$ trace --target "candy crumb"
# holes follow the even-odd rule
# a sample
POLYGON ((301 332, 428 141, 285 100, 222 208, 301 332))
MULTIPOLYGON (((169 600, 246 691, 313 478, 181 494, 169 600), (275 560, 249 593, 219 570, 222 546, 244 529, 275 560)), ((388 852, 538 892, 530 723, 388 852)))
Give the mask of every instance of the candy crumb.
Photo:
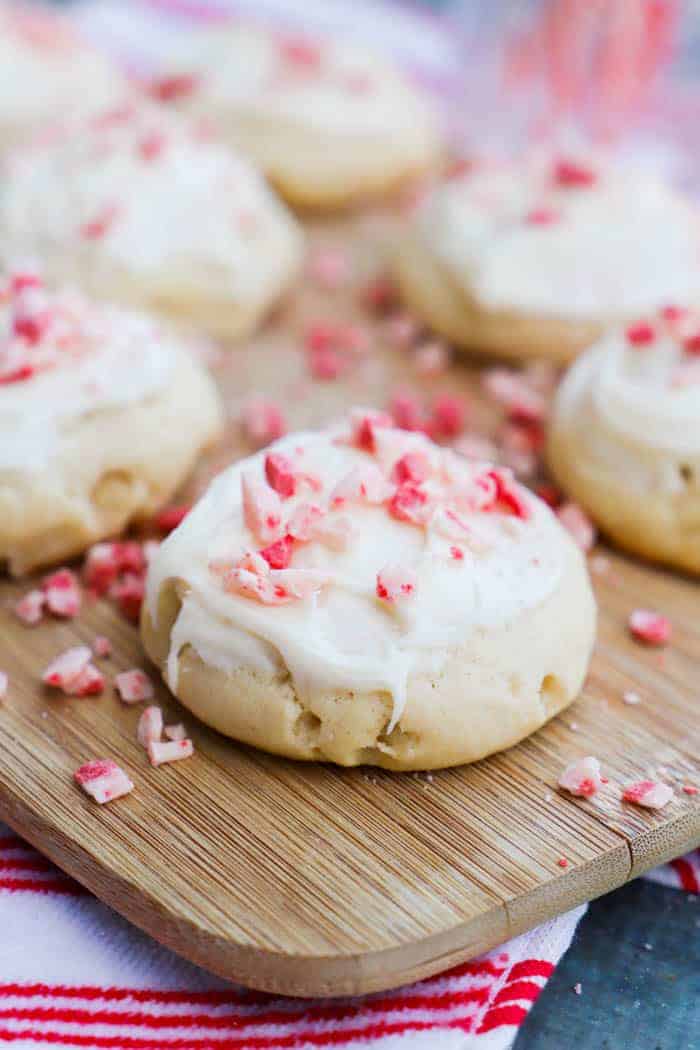
POLYGON ((184 726, 181 722, 177 724, 167 725, 164 729, 164 734, 170 741, 182 741, 186 739, 186 731, 184 726))
POLYGON ((661 809, 670 802, 674 794, 673 789, 668 785, 657 781, 643 780, 631 784, 624 788, 622 797, 624 801, 652 809, 661 809))
POLYGON ((699 789, 693 785, 686 784, 682 786, 682 790, 685 794, 689 796, 693 796, 697 794, 699 789))
POLYGON ((153 684, 145 672, 137 668, 117 674, 113 681, 122 701, 128 704, 137 703, 152 698, 154 694, 153 684))
POLYGON ((636 692, 632 691, 625 691, 622 696, 623 702, 627 705, 637 705, 641 703, 641 697, 636 692))
POLYGON ((161 708, 154 705, 145 708, 140 717, 137 728, 137 740, 146 750, 151 742, 160 740, 163 732, 163 716, 161 708))
POLYGON ((573 795, 579 797, 590 797, 597 793, 603 782, 601 775, 600 764, 599 760, 592 756, 587 756, 570 763, 563 771, 558 781, 558 786, 573 795))
POLYGON ((93 651, 97 657, 106 658, 112 655, 112 645, 109 639, 104 636, 96 636, 93 642, 93 651))
POLYGON ((41 584, 47 609, 54 615, 61 618, 74 618, 80 610, 81 602, 81 589, 78 579, 71 570, 63 568, 45 577, 41 584))
POLYGON ((82 672, 88 665, 92 656, 91 650, 85 646, 78 646, 67 649, 52 661, 43 672, 42 679, 44 684, 61 689, 65 692, 69 692, 71 686, 79 677, 82 672))
POLYGON ((557 861, 557 865, 561 868, 567 868, 569 864, 568 858, 564 857, 560 857, 557 861))
POLYGON ((664 646, 670 641, 672 630, 670 620, 665 616, 654 611, 643 609, 636 609, 629 615, 628 626, 633 637, 652 646, 664 646))
POLYGON ((133 790, 134 785, 125 772, 114 762, 110 760, 94 760, 79 767, 74 773, 74 778, 83 791, 91 797, 99 804, 107 803, 127 794, 133 790))
POLYGON ((9 678, 6 672, 0 670, 0 701, 4 700, 7 694, 9 678))
POLYGON ((574 994, 578 995, 579 997, 582 993, 582 986, 580 982, 578 982, 574 984, 573 988, 574 994))
POLYGON ((156 767, 160 765, 184 759, 191 757, 194 751, 193 744, 190 739, 185 738, 181 740, 162 742, 153 741, 148 744, 148 756, 152 765, 156 767))
POLYGON ((16 602, 14 609, 15 614, 21 622, 28 626, 34 626, 41 622, 46 599, 43 591, 39 589, 32 589, 16 602))

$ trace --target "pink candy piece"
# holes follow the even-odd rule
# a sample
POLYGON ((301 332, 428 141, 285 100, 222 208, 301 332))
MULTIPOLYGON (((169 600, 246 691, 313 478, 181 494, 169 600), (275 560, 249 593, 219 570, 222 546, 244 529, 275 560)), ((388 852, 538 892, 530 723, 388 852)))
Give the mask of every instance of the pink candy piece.
POLYGON ((272 569, 284 569, 288 568, 290 563, 292 554, 294 541, 292 535, 286 535, 260 551, 260 554, 272 569))
POLYGON ((309 351, 307 359, 310 373, 313 378, 320 381, 329 381, 337 379, 347 371, 350 365, 347 356, 332 347, 328 347, 309 351))
POLYGON ((659 782, 648 780, 643 780, 631 784, 624 788, 622 797, 624 801, 636 804, 650 809, 661 809, 670 802, 674 795, 673 789, 669 785, 659 782))
POLYGON ((556 511, 557 516, 563 526, 570 534, 580 549, 586 553, 590 551, 596 542, 596 527, 581 507, 572 502, 567 502, 556 511))
POLYGON ((163 716, 161 708, 154 705, 145 708, 140 717, 137 728, 137 738, 139 743, 146 749, 151 742, 160 741, 163 731, 163 716))
POLYGON ((104 636, 96 636, 93 642, 93 649, 96 656, 104 658, 111 656, 112 650, 112 645, 109 639, 104 636))
POLYGON ((465 425, 467 409, 464 399, 451 394, 443 394, 433 402, 430 426, 431 433, 438 437, 449 438, 455 438, 461 433, 465 425))
POLYGON ((417 374, 423 377, 432 377, 445 373, 450 363, 450 352, 442 343, 430 342, 417 347, 413 356, 413 362, 417 374))
POLYGON ((486 492, 493 492, 493 498, 485 502, 481 509, 485 511, 493 511, 508 512, 523 520, 529 519, 531 512, 523 494, 508 472, 504 470, 492 469, 476 481, 483 483, 486 492))
POLYGON ((286 527, 288 535, 300 542, 307 542, 313 539, 316 527, 326 513, 321 507, 315 504, 300 504, 294 512, 286 527))
POLYGON ((561 213, 555 209, 550 207, 543 206, 535 208, 528 212, 525 217, 525 221, 528 225, 541 226, 549 226, 558 222, 561 217, 561 213))
POLYGON ((427 493, 417 485, 409 482, 399 485, 389 502, 388 508, 391 515, 398 520, 422 527, 426 524, 431 510, 427 493))
POLYGON ((669 642, 672 632, 671 624, 668 618, 661 614, 649 610, 637 609, 631 613, 628 622, 629 630, 635 638, 653 646, 664 646, 669 642))
POLYGON ((158 530, 166 535, 173 531, 180 525, 191 509, 190 503, 172 505, 164 508, 156 514, 154 521, 158 530))
POLYGON ((164 734, 170 741, 181 741, 186 739, 186 731, 184 726, 181 722, 180 724, 166 725, 164 729, 164 734))
POLYGON ((405 348, 411 345, 415 339, 418 332, 418 324, 409 314, 397 314, 387 320, 384 329, 387 340, 392 346, 401 349, 405 348))
POLYGON ((419 484, 427 479, 431 473, 431 464, 427 455, 418 451, 406 453, 395 462, 391 474, 391 480, 399 484, 406 482, 411 482, 419 484))
POLYGON ((450 548, 450 555, 453 560, 458 561, 464 561, 464 552, 462 548, 453 544, 450 548))
POLYGON ((86 646, 70 647, 51 662, 42 674, 42 681, 47 685, 61 689, 65 692, 69 691, 71 686, 90 662, 92 655, 91 650, 86 646))
POLYGON ((423 407, 418 397, 407 391, 396 392, 390 402, 390 411, 396 426, 402 430, 413 431, 423 431, 427 430, 428 422, 423 407))
POLYGON ((380 504, 390 497, 393 491, 392 486, 388 483, 379 469, 374 463, 368 462, 367 464, 353 468, 345 477, 340 480, 332 492, 330 498, 331 506, 336 508, 344 506, 349 502, 357 503, 380 504))
POLYGON ((186 739, 164 742, 150 741, 147 746, 148 755, 150 762, 154 767, 188 758, 192 756, 194 752, 193 744, 190 739, 186 739))
POLYGON ((32 626, 38 624, 42 619, 45 602, 46 598, 44 592, 38 589, 33 589, 18 600, 14 607, 15 614, 25 625, 32 626))
POLYGON ((571 794, 578 797, 591 797, 601 788, 603 781, 601 777, 599 760, 591 756, 575 760, 565 768, 558 781, 559 786, 571 794))
POLYGON ((417 582, 416 574, 408 567, 397 565, 392 565, 384 568, 377 574, 376 585, 376 591, 377 597, 384 601, 391 603, 408 598, 414 593, 417 582))
POLYGON ((287 456, 281 453, 268 453, 265 458, 265 476, 269 485, 283 500, 292 497, 296 490, 296 477, 293 463, 287 456))
POLYGON ((74 778, 83 790, 99 804, 107 803, 127 794, 133 790, 134 785, 124 771, 114 762, 110 760, 94 760, 79 767, 74 773, 74 778))
POLYGON ((42 582, 42 589, 45 596, 46 606, 50 612, 57 616, 65 618, 73 618, 79 613, 81 602, 81 590, 77 578, 73 572, 63 568, 44 578, 42 582))
POLYGON ((505 408, 510 418, 526 422, 542 422, 546 417, 547 405, 543 396, 527 379, 517 373, 503 369, 491 369, 484 374, 483 385, 487 393, 505 408))
POLYGON ((350 443, 361 450, 373 453, 375 449, 375 435, 377 430, 393 427, 394 422, 391 416, 382 412, 372 412, 356 411, 351 414, 351 428, 350 443))
POLYGON ((648 346, 654 342, 656 337, 656 332, 654 328, 650 323, 642 321, 629 325, 626 330, 625 334, 627 342, 631 345, 638 348, 648 346))
POLYGON ((98 695, 103 692, 105 685, 105 678, 101 671, 89 662, 65 691, 71 696, 80 697, 84 697, 98 695))
POLYGON ((314 528, 312 538, 332 550, 339 552, 346 550, 355 535, 355 530, 350 520, 344 517, 333 516, 322 518, 314 528))
POLYGON ((559 186, 569 188, 589 188, 597 182, 598 176, 594 169, 581 163, 567 159, 561 159, 555 164, 553 172, 553 180, 559 186))
POLYGON ((7 694, 9 680, 6 672, 0 670, 0 701, 4 700, 7 694))
POLYGON ((260 543, 267 544, 273 542, 279 535, 282 518, 282 511, 280 498, 276 491, 264 482, 257 479, 249 472, 241 475, 241 484, 243 507, 245 524, 260 543))
POLYGON ((152 682, 143 670, 135 668, 116 675, 114 680, 115 686, 122 700, 128 704, 138 703, 153 698, 154 690, 152 682))
POLYGON ((145 568, 145 560, 143 548, 138 542, 124 542, 98 543, 89 549, 84 565, 83 578, 85 585, 99 595, 105 594, 121 573, 141 574, 145 568))
POLYGON ((273 401, 263 397, 252 397, 244 407, 241 414, 241 424, 249 441, 256 447, 262 447, 282 437, 287 432, 287 424, 281 408, 273 401))

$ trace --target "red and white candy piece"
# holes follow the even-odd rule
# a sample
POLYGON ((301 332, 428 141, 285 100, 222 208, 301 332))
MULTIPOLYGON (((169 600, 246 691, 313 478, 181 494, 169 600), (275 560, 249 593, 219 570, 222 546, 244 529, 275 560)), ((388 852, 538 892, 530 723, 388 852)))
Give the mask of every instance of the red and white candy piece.
POLYGON ((629 615, 628 626, 631 634, 637 639, 651 646, 664 646, 670 641, 672 630, 671 622, 667 617, 654 611, 642 609, 636 609, 629 615))
POLYGON ((152 698, 154 694, 153 684, 147 674, 139 668, 135 668, 116 675, 113 681, 122 701, 128 704, 138 703, 152 698))
POLYGON ((129 793, 133 790, 134 785, 127 775, 113 760, 93 760, 79 767, 74 773, 74 778, 84 792, 92 798, 99 804, 103 804, 112 801, 129 793))
POLYGON ((186 738, 181 740, 174 740, 165 742, 155 741, 150 741, 147 746, 147 750, 150 763, 155 767, 191 757, 194 752, 193 744, 190 739, 186 738))
POLYGON ((241 475, 241 485, 244 520, 247 527, 261 544, 269 544, 278 538, 282 520, 282 509, 280 497, 276 491, 263 481, 256 478, 252 473, 248 472, 241 475))
POLYGON ((72 683, 67 691, 71 695, 77 697, 82 697, 98 695, 102 693, 106 684, 105 677, 99 669, 95 667, 92 663, 88 663, 72 683))
POLYGON ((104 636, 96 636, 93 642, 93 651, 97 657, 108 658, 112 653, 112 645, 109 639, 104 636))
POLYGON ((386 501, 393 493, 393 487, 389 484, 380 470, 375 464, 370 462, 354 468, 340 480, 332 492, 330 498, 331 506, 335 508, 343 507, 348 503, 366 503, 372 505, 379 505, 386 501))
POLYGON ((186 739, 186 729, 182 723, 167 725, 164 728, 164 734, 169 740, 178 742, 186 739))
POLYGON ((490 369, 484 374, 483 385, 488 395, 504 407, 510 418, 524 422, 543 422, 547 414, 547 403, 542 394, 528 378, 521 374, 504 369, 490 369))
POLYGON ((564 770, 558 780, 558 786, 575 796, 588 798, 594 795, 600 788, 604 782, 601 776, 600 761, 591 755, 571 762, 564 770))
POLYGON ((139 719, 137 730, 137 738, 139 743, 146 749, 151 742, 160 741, 163 731, 163 716, 161 708, 154 705, 150 705, 144 709, 139 719))
POLYGON ((43 617, 43 613, 46 597, 43 591, 38 589, 32 589, 20 598, 16 603, 14 607, 15 614, 26 626, 33 626, 40 623, 43 617))
POLYGON ((394 421, 389 414, 381 412, 366 412, 361 410, 351 413, 351 431, 349 439, 350 444, 365 451, 373 453, 375 449, 375 437, 377 430, 393 427, 394 421))
POLYGON ((46 606, 50 612, 59 617, 66 618, 73 618, 78 614, 81 604, 81 589, 77 578, 71 570, 63 568, 44 578, 42 582, 42 589, 44 593, 46 606))
POLYGON ((61 689, 65 692, 69 692, 70 688, 90 662, 92 655, 91 649, 86 646, 76 646, 68 649, 55 658, 47 667, 42 674, 42 681, 49 686, 61 689))
POLYGON ((674 796, 673 789, 668 785, 661 782, 649 780, 643 780, 630 784, 624 788, 622 797, 624 801, 652 809, 661 809, 671 801, 674 796))
POLYGON ((391 603, 404 600, 410 597, 416 591, 417 579, 415 572, 408 566, 390 565, 384 568, 377 574, 376 585, 376 593, 378 598, 386 602, 391 603))
POLYGON ((632 346, 636 348, 642 348, 650 345, 656 340, 656 331, 653 325, 645 321, 641 321, 629 325, 625 333, 627 342, 632 346))

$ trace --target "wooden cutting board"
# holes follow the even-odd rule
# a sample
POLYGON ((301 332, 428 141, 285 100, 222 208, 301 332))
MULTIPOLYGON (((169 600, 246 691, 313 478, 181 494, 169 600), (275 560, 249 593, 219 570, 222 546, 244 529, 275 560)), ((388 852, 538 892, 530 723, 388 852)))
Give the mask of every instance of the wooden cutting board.
MULTIPOLYGON (((609 554, 610 568, 594 578, 601 611, 598 643, 584 694, 569 710, 521 745, 473 766, 425 775, 295 764, 231 743, 198 723, 158 684, 158 697, 171 721, 184 719, 196 744, 195 758, 153 771, 134 737, 139 711, 124 707, 109 689, 102 698, 79 700, 58 697, 39 686, 40 671, 63 648, 105 633, 114 643, 113 672, 146 664, 136 631, 105 602, 92 603, 73 623, 47 622, 32 630, 19 625, 7 605, 29 585, 0 581, 0 666, 11 677, 8 698, 0 708, 0 818, 121 914, 175 951, 216 973, 255 988, 295 995, 357 994, 392 987, 443 970, 700 843, 700 798, 683 793, 680 785, 700 785, 700 603, 697 583, 609 554), (137 787, 130 796, 101 809, 80 793, 71 781, 74 768, 93 757, 112 757, 126 769, 137 787), (598 756, 610 782, 595 800, 575 800, 556 791, 556 780, 565 763, 585 753, 598 756), (626 616, 636 606, 656 607, 673 618, 673 643, 663 652, 645 649, 627 636, 626 616), (658 814, 620 803, 620 785, 652 774, 677 785, 676 800, 658 814), (638 707, 622 703, 626 689, 640 694, 638 707)), ((406 354, 387 347, 380 321, 373 324, 374 352, 340 381, 309 385, 300 334, 308 319, 357 317, 355 287, 331 294, 307 286, 251 346, 226 351, 216 369, 233 420, 247 391, 264 390, 285 402, 292 426, 323 422, 355 402, 382 405, 399 380, 429 397, 444 389, 470 391, 474 424, 481 430, 492 425, 492 412, 478 397, 478 366, 461 362, 437 380, 418 377, 406 354)), ((336 224, 315 223, 310 234, 317 243, 342 244, 353 253, 356 285, 378 266, 397 222, 397 215, 370 213, 336 224)), ((225 442, 204 463, 185 495, 197 493, 211 471, 249 450, 233 422, 225 442)))

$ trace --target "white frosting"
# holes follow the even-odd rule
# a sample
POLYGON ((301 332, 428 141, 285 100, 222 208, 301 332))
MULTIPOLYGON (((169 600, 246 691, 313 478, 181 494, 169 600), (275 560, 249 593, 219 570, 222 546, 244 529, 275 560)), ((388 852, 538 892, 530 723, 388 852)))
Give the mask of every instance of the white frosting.
POLYGON ((293 220, 248 162, 223 145, 204 140, 175 115, 147 105, 125 102, 121 108, 88 121, 73 122, 53 136, 15 153, 8 159, 0 188, 0 250, 6 258, 30 254, 77 280, 87 279, 91 288, 118 285, 119 278, 136 281, 155 297, 198 293, 227 300, 263 300, 300 249, 300 234, 293 220), (94 224, 105 220, 101 235, 94 234, 94 224))
MULTIPOLYGON (((180 526, 161 546, 150 566, 147 584, 147 606, 155 622, 161 585, 170 578, 185 580, 187 595, 171 634, 171 649, 166 674, 171 688, 177 689, 177 658, 183 647, 190 644, 204 661, 228 673, 240 666, 269 673, 287 669, 301 698, 320 690, 385 691, 393 697, 392 729, 405 705, 407 678, 414 672, 440 673, 450 650, 466 641, 473 631, 502 626, 543 601, 558 586, 565 551, 561 528, 547 507, 530 495, 524 496, 531 514, 526 521, 501 512, 475 512, 467 518, 473 542, 460 544, 464 560, 456 560, 450 551, 458 541, 444 537, 433 518, 426 529, 392 518, 385 505, 349 504, 328 515, 350 517, 354 533, 345 551, 332 550, 317 541, 295 545, 290 569, 316 569, 328 581, 314 596, 273 607, 229 591, 209 566, 261 547, 245 524, 241 493, 241 474, 264 476, 264 452, 226 469, 180 526), (415 575, 415 592, 409 597, 391 604, 377 598, 377 573, 395 563, 415 575)), ((283 502, 283 523, 302 502, 327 503, 334 486, 353 469, 374 462, 369 453, 336 441, 339 431, 295 434, 272 447, 294 458, 302 448, 299 463, 322 479, 323 490, 312 497, 306 489, 283 502)), ((426 450, 440 471, 448 470, 457 483, 470 484, 485 466, 468 462, 420 437, 393 430, 398 448, 426 450)))
POLYGON ((685 199, 651 176, 632 170, 618 171, 598 166, 594 186, 558 186, 552 176, 553 162, 529 161, 521 165, 502 168, 485 167, 443 185, 431 197, 418 215, 420 236, 463 288, 486 307, 581 320, 628 317, 673 302, 700 302, 700 227, 697 213, 685 199), (557 220, 547 224, 527 220, 539 209, 554 210, 557 220))
POLYGON ((431 127, 432 119, 425 105, 400 74, 371 52, 338 41, 286 38, 249 26, 236 26, 184 33, 169 54, 165 73, 194 75, 197 79, 196 89, 185 101, 193 108, 248 118, 277 121, 326 134, 376 138, 379 144, 384 136, 416 130, 417 126, 431 127), (317 62, 292 61, 288 56, 297 44, 303 49, 308 47, 319 57, 317 62))
POLYGON ((657 338, 650 345, 636 346, 630 344, 622 330, 611 333, 577 359, 560 386, 555 403, 555 415, 565 427, 576 427, 578 446, 610 469, 617 469, 628 484, 637 479, 640 485, 648 482, 645 472, 652 471, 655 489, 680 492, 684 485, 677 468, 678 460, 697 460, 700 456, 700 358, 684 351, 682 344, 661 321, 656 321, 657 338), (640 455, 640 449, 648 449, 654 456, 647 460, 640 455), (685 382, 683 375, 692 371, 695 382, 685 382))
MULTIPOLYGON (((161 391, 169 381, 178 347, 164 338, 151 319, 110 308, 92 306, 74 293, 55 293, 49 300, 50 309, 61 319, 39 344, 26 349, 26 360, 42 360, 46 363, 31 378, 0 384, 0 473, 38 471, 44 469, 59 451, 75 423, 88 415, 142 401, 161 391), (70 334, 70 346, 62 347, 67 330, 70 334)), ((17 346, 11 332, 11 310, 7 303, 0 303, 0 364, 17 346)))
POLYGON ((0 135, 14 141, 27 138, 41 122, 62 118, 70 111, 80 111, 107 106, 117 99, 124 90, 124 78, 105 58, 78 38, 68 23, 59 17, 34 5, 31 9, 9 2, 0 5, 0 135))

